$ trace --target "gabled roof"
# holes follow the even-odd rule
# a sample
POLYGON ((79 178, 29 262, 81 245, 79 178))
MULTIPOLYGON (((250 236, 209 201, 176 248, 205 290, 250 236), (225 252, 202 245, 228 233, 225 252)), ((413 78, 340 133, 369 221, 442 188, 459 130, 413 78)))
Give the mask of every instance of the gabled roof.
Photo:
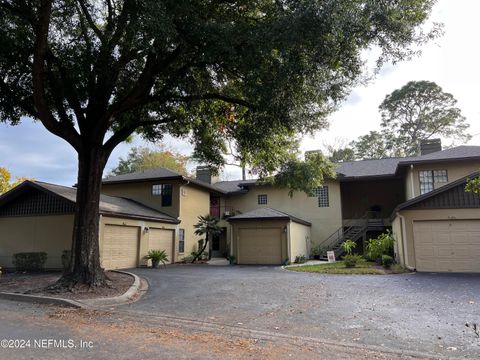
POLYGON ((476 208, 480 207, 480 194, 469 193, 465 192, 465 186, 468 180, 479 176, 480 172, 474 172, 474 173, 447 184, 427 193, 409 200, 397 206, 394 210, 391 217, 393 219, 398 211, 399 211, 411 208, 438 208, 436 209, 445 208, 476 208))
POLYGON ((340 178, 346 178, 381 177, 394 176, 397 171, 398 165, 401 161, 405 161, 412 158, 387 158, 383 159, 375 159, 336 163, 336 171, 339 175, 340 178))
POLYGON ((252 185, 256 184, 256 180, 236 180, 232 181, 221 181, 213 184, 214 187, 219 189, 226 193, 244 192, 244 187, 248 185, 252 185))
POLYGON ((311 223, 286 213, 267 207, 261 208, 248 212, 228 218, 228 221, 257 220, 290 220, 304 225, 311 226, 311 223))
POLYGON ((418 163, 445 161, 463 160, 476 159, 480 158, 480 146, 459 146, 457 147, 451 148, 416 157, 410 158, 405 158, 400 161, 400 166, 404 165, 408 165, 418 163))
MULTIPOLYGON (((167 222, 170 223, 180 223, 180 221, 168 215, 139 203, 130 199, 110 196, 102 194, 100 198, 100 213, 106 215, 119 216, 167 222)), ((24 191, 29 188, 34 188, 40 191, 49 193, 62 198, 75 205, 76 201, 76 193, 77 189, 69 187, 37 181, 26 181, 8 192, 0 196, 0 206, 14 199, 24 191)))
POLYGON ((179 180, 189 182, 196 185, 211 191, 219 193, 224 193, 221 189, 217 188, 206 182, 191 178, 183 175, 174 171, 165 168, 161 168, 149 169, 142 171, 132 173, 113 176, 108 177, 102 180, 102 184, 118 184, 123 183, 144 182, 151 181, 174 180, 179 180))

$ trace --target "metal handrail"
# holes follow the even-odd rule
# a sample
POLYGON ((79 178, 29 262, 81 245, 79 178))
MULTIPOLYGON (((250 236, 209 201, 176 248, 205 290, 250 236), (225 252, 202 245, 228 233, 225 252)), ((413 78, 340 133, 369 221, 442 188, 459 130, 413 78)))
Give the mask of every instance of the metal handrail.
POLYGON ((361 218, 357 219, 351 219, 348 223, 344 224, 328 237, 319 244, 319 246, 324 246, 325 243, 330 243, 332 242, 332 246, 336 245, 339 241, 343 239, 343 234, 348 233, 354 226, 355 228, 359 220, 365 220, 361 227, 363 229, 368 226, 368 220, 372 218, 378 218, 370 216, 374 214, 376 215, 380 212, 376 211, 367 211, 361 218), (339 239, 333 243, 332 240, 334 238, 339 239))

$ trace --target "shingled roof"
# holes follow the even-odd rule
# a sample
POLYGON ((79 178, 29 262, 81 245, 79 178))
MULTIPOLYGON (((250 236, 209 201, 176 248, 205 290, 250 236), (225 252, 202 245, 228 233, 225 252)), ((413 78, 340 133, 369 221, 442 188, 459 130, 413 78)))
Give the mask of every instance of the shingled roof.
POLYGON ((311 226, 310 222, 303 220, 294 216, 271 208, 265 207, 266 208, 261 208, 248 212, 241 214, 228 218, 228 221, 257 220, 290 220, 304 225, 311 226))
MULTIPOLYGON (((151 220, 173 223, 181 223, 177 219, 166 214, 146 206, 130 199, 105 195, 102 194, 100 200, 100 213, 106 215, 112 215, 151 220)), ((8 192, 0 196, 0 205, 13 199, 26 188, 32 188, 49 193, 62 198, 73 204, 76 204, 76 193, 77 189, 69 187, 53 184, 37 181, 25 181, 25 182, 8 192)))
POLYGON ((160 168, 149 169, 137 172, 108 177, 102 180, 102 184, 111 184, 126 183, 139 182, 150 181, 173 180, 181 180, 186 181, 214 192, 224 193, 222 189, 213 186, 209 183, 188 177, 174 171, 165 168, 159 167, 160 168))

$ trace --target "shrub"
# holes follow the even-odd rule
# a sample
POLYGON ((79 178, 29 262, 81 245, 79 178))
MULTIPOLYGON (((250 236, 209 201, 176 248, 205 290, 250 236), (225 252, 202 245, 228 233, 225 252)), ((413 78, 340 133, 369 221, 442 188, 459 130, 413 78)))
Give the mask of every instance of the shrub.
POLYGON ((347 239, 349 240, 344 241, 341 245, 341 246, 343 250, 347 255, 351 255, 353 250, 356 246, 357 245, 354 241, 347 239))
POLYGON ((316 257, 320 256, 319 247, 320 246, 312 246, 310 253, 311 257, 316 257))
POLYGON ((301 256, 296 256, 295 261, 293 261, 297 264, 302 264, 306 262, 306 258, 305 255, 299 255, 301 256))
POLYGON ((17 271, 43 271, 45 263, 47 259, 47 253, 43 252, 30 252, 26 253, 17 253, 13 255, 13 263, 17 271))
POLYGON ((394 242, 394 236, 389 229, 387 232, 380 235, 377 238, 368 240, 366 248, 367 252, 367 256, 370 260, 377 261, 381 261, 382 255, 387 255, 392 254, 394 242))
POLYGON ((390 268, 394 261, 393 257, 388 255, 382 255, 381 259, 382 263, 382 265, 386 268, 390 268))
POLYGON ((70 268, 71 256, 71 251, 69 250, 64 250, 62 253, 61 259, 63 270, 66 271, 70 268))
POLYGON ((230 265, 231 265, 235 264, 235 258, 236 260, 235 256, 231 255, 230 255, 225 258, 229 261, 230 265))
POLYGON ((359 255, 354 254, 356 255, 345 255, 343 258, 345 266, 345 267, 350 268, 352 268, 356 266, 358 262, 362 260, 362 257, 359 255))
POLYGON ((182 261, 185 263, 191 263, 193 261, 194 257, 195 256, 189 255, 184 257, 183 256, 182 261))

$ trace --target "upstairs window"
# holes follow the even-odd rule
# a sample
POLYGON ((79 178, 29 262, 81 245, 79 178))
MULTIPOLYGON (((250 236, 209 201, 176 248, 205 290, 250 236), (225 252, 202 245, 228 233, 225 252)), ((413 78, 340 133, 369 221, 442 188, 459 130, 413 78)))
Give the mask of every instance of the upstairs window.
POLYGON ((420 190, 420 194, 424 194, 429 192, 447 183, 448 181, 448 177, 447 170, 429 170, 425 171, 419 171, 420 190))
POLYGON ((161 198, 161 206, 164 207, 168 207, 172 205, 172 185, 170 184, 154 184, 156 185, 152 185, 152 195, 155 196, 160 196, 161 198))
POLYGON ((329 193, 328 186, 323 186, 313 190, 313 196, 318 198, 318 207, 329 207, 329 193))
POLYGON ((259 194, 258 197, 258 205, 266 205, 268 202, 267 194, 259 194))

